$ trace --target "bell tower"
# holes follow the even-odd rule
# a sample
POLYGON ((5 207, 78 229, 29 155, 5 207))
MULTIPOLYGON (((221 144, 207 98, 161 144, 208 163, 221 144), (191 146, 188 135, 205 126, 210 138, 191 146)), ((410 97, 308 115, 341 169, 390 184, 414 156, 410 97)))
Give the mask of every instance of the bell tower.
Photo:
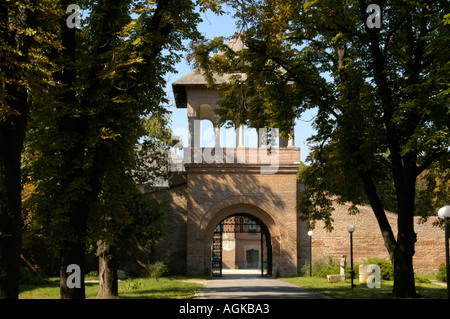
MULTIPOLYGON (((270 256, 270 262, 271 275, 293 275, 298 273, 299 247, 298 242, 300 225, 297 216, 297 182, 296 175, 300 160, 300 149, 295 147, 293 135, 287 142, 280 138, 275 145, 267 145, 266 129, 258 129, 256 148, 245 145, 246 127, 240 123, 235 124, 235 144, 231 147, 220 144, 219 118, 214 110, 218 108, 219 93, 217 89, 208 87, 206 80, 198 71, 192 71, 172 84, 177 108, 187 109, 189 138, 188 145, 184 149, 184 164, 186 172, 187 188, 187 274, 212 275, 215 270, 213 265, 219 264, 213 249, 213 239, 226 219, 235 216, 241 216, 258 221, 258 225, 264 230, 265 240, 270 251, 266 251, 265 256, 270 256), (200 121, 210 120, 213 125, 214 147, 200 147, 200 121)), ((225 75, 215 79, 217 83, 222 83, 230 79, 225 75)))

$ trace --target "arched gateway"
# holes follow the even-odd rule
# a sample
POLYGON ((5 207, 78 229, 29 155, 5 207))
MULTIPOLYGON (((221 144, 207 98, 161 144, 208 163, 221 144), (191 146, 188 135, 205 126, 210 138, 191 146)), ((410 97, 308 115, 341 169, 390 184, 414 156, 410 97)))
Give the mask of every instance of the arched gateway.
MULTIPOLYGON (((265 251, 261 248, 266 247, 266 274, 277 275, 292 275, 297 273, 297 261, 298 249, 297 245, 298 221, 296 210, 296 198, 297 192, 296 169, 280 168, 280 172, 270 175, 262 174, 243 165, 228 169, 215 167, 214 165, 191 164, 186 165, 187 185, 187 274, 207 274, 212 275, 216 273, 212 263, 213 258, 214 244, 213 237, 218 233, 224 233, 220 231, 221 224, 233 217, 246 217, 251 221, 240 225, 236 219, 230 223, 237 227, 247 227, 247 232, 250 223, 254 221, 265 242, 259 250, 260 255, 265 251)), ((264 261, 264 255, 259 259, 264 261)), ((235 228, 233 232, 240 231, 235 228)))
MULTIPOLYGON (((244 216, 255 222, 262 232, 263 245, 249 245, 245 250, 245 266, 259 265, 265 271, 274 275, 293 275, 298 273, 299 230, 300 226, 296 209, 298 185, 296 175, 300 159, 300 150, 294 146, 293 134, 288 141, 279 138, 268 146, 266 131, 258 127, 256 147, 248 147, 245 126, 236 122, 234 146, 221 145, 220 130, 218 124, 220 119, 214 110, 218 108, 219 90, 208 87, 205 79, 198 71, 193 71, 172 84, 177 108, 187 108, 189 137, 188 145, 184 150, 184 163, 186 174, 186 240, 187 244, 186 255, 186 274, 217 274, 217 265, 213 265, 213 243, 214 234, 219 237, 218 226, 228 218, 234 216, 244 216), (203 119, 213 122, 215 147, 210 148, 200 148, 200 123, 203 119)), ((217 82, 228 81, 227 75, 217 79, 217 82)))
POLYGON ((279 245, 280 232, 276 223, 269 213, 263 210, 260 206, 264 207, 262 200, 258 207, 252 198, 245 196, 232 196, 215 207, 211 210, 211 214, 208 214, 211 218, 205 228, 204 234, 198 234, 203 237, 206 244, 205 258, 206 262, 210 259, 211 263, 206 265, 206 269, 213 275, 221 274, 221 270, 226 259, 223 255, 230 251, 235 254, 229 263, 225 263, 227 268, 238 266, 241 268, 260 268, 263 275, 272 275, 273 271, 273 251, 279 251, 279 245), (245 263, 237 262, 236 257, 243 254, 245 252, 245 263), (224 240, 234 242, 234 245, 223 245, 224 240), (249 259, 253 259, 251 263, 256 262, 256 265, 248 265, 249 259), (257 255, 250 253, 254 251, 258 251, 257 255), (244 245, 238 245, 239 240, 244 245), (224 208, 223 205, 229 205, 224 208))
POLYGON ((213 276, 221 276, 223 267, 228 268, 261 269, 261 275, 272 276, 272 248, 270 232, 265 224, 260 220, 252 215, 244 213, 237 213, 223 219, 216 227, 212 236, 211 255, 211 272, 213 276))

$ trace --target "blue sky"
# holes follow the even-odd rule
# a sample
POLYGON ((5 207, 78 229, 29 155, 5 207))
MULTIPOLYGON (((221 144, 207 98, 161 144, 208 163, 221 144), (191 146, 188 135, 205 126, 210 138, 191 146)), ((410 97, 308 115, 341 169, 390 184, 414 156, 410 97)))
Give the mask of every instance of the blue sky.
MULTIPOLYGON (((187 145, 187 138, 184 133, 187 132, 188 121, 186 111, 186 109, 176 109, 171 84, 191 71, 192 68, 184 58, 181 62, 176 65, 177 74, 170 73, 167 76, 168 85, 166 90, 170 101, 170 111, 172 112, 171 127, 176 135, 181 135, 184 145, 187 145)), ((199 26, 199 31, 205 35, 209 39, 219 36, 230 36, 234 34, 236 30, 235 23, 231 15, 226 15, 218 16, 210 12, 206 13, 202 13, 203 22, 199 26)), ((313 111, 303 114, 302 119, 297 119, 295 129, 295 145, 301 148, 301 161, 305 162, 305 160, 309 153, 306 143, 306 139, 312 135, 314 131, 311 127, 312 119, 314 115, 313 111)), ((212 133, 212 124, 202 121, 202 136, 209 136, 208 133, 212 133)), ((256 146, 255 135, 251 134, 247 137, 250 140, 245 143, 250 146, 256 146)), ((224 128, 221 131, 222 139, 229 136, 224 128)), ((213 142, 213 137, 202 144, 206 145, 213 142)))

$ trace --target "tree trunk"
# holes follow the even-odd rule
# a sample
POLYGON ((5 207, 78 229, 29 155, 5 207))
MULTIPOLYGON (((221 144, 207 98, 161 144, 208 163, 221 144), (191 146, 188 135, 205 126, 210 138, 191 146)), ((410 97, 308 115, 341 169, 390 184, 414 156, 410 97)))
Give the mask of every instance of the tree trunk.
POLYGON ((112 298, 118 296, 118 288, 117 265, 116 250, 116 246, 107 244, 101 240, 97 242, 97 253, 99 257, 99 290, 97 298, 112 298))
POLYGON ((390 258, 392 264, 394 263, 394 259, 395 251, 397 243, 383 207, 383 205, 377 193, 377 189, 369 172, 360 172, 360 177, 363 183, 364 191, 368 199, 370 204, 378 223, 384 242, 386 248, 387 248, 390 258))
MULTIPOLYGON (((60 244, 60 299, 85 299, 84 269, 86 236, 87 228, 87 216, 91 206, 87 195, 82 190, 78 196, 78 200, 68 203, 67 214, 69 226, 66 240, 60 244), (80 287, 69 288, 67 280, 72 274, 66 270, 69 265, 77 265, 81 271, 79 279, 80 287)), ((68 28, 66 24, 69 12, 60 18, 61 34, 61 42, 64 49, 62 52, 62 61, 59 62, 61 67, 60 71, 54 73, 55 80, 60 82, 65 86, 65 90, 59 93, 59 99, 62 105, 69 106, 76 102, 75 92, 72 88, 76 80, 77 74, 74 64, 76 60, 76 28, 68 28)), ((63 149, 62 154, 66 168, 63 167, 62 171, 70 173, 61 180, 61 186, 63 189, 70 186, 76 178, 87 174, 78 163, 83 162, 82 155, 85 149, 82 139, 78 136, 83 136, 86 126, 86 119, 83 117, 74 118, 71 114, 66 114, 61 119, 60 130, 65 133, 70 132, 71 136, 77 136, 72 141, 72 145, 63 149)), ((72 2, 69 0, 62 0, 61 4, 64 10, 72 2)))
POLYGON ((69 226, 67 235, 67 239, 60 243, 60 299, 85 299, 85 287, 84 278, 86 241, 87 225, 87 213, 91 206, 88 197, 82 197, 85 199, 72 204, 67 217, 69 218, 69 226), (68 265, 74 265, 79 268, 80 271, 74 279, 72 272, 68 270, 68 265), (71 277, 71 282, 78 281, 80 285, 76 287, 70 287, 68 284, 68 278, 71 277))
POLYGON ((404 239, 399 239, 397 242, 397 248, 394 255, 394 262, 393 266, 394 276, 394 283, 393 292, 394 296, 401 298, 407 298, 416 297, 417 295, 415 287, 415 283, 413 267, 413 263, 414 245, 415 241, 413 238, 409 238, 399 233, 399 237, 404 239))
MULTIPOLYGON (((403 176, 402 180, 398 181, 396 187, 398 203, 398 227, 397 244, 394 255, 394 261, 393 265, 394 271, 394 285, 393 292, 396 297, 417 297, 415 283, 413 265, 413 257, 415 250, 416 234, 414 230, 414 214, 415 192, 415 181, 416 177, 413 170, 403 169, 403 176)), ((413 167, 415 168, 415 163, 413 167)))
POLYGON ((410 168, 398 168, 394 176, 398 203, 398 218, 397 222, 398 228, 398 234, 396 240, 386 216, 372 179, 368 172, 360 172, 360 176, 363 183, 364 190, 376 217, 387 249, 393 266, 394 280, 393 295, 402 298, 409 298, 417 296, 415 286, 413 263, 414 248, 416 240, 416 235, 414 231, 414 212, 415 190, 415 174, 414 170, 415 164, 410 164, 410 168))
MULTIPOLYGON (((60 250, 60 299, 85 299, 84 265, 85 255, 85 243, 84 241, 81 243, 72 242, 64 248, 60 250), (70 265, 75 265, 79 266, 81 271, 78 278, 74 278, 80 283, 80 287, 74 287, 70 288, 68 285, 68 278, 73 274, 67 271, 67 267, 70 265)), ((73 278, 70 279, 73 281, 73 278)))
POLYGON ((26 87, 15 82, 23 80, 19 78, 21 73, 15 65, 28 61, 28 50, 31 44, 32 38, 18 32, 28 27, 32 28, 34 24, 34 16, 29 8, 16 8, 13 13, 7 13, 13 7, 2 1, 0 5, 0 46, 8 45, 22 54, 15 56, 16 61, 7 60, 0 52, 0 64, 7 66, 2 69, 3 76, 2 91, 6 94, 0 101, 0 298, 18 299, 19 271, 20 256, 22 241, 22 231, 23 223, 22 219, 21 186, 21 156, 26 130, 29 107, 27 99, 28 95, 26 87), (15 15, 15 22, 18 29, 13 31, 7 29, 11 22, 9 14, 15 15))
MULTIPOLYGON (((391 169, 395 187, 397 200, 398 228, 397 243, 394 252, 393 264, 394 272, 394 283, 393 294, 397 297, 415 297, 416 294, 412 259, 414 254, 414 247, 416 240, 416 235, 414 231, 414 216, 415 184, 417 175, 416 158, 413 154, 403 155, 399 129, 394 122, 395 99, 388 80, 386 70, 386 56, 381 52, 379 34, 375 29, 368 32, 372 60, 372 64, 374 72, 374 79, 379 91, 379 95, 383 108, 383 121, 386 127, 386 140, 390 151, 391 169)), ((412 133, 414 130, 407 129, 412 133)))
MULTIPOLYGON (((0 298, 17 299, 18 295, 20 253, 22 241, 22 230, 23 222, 21 216, 21 172, 20 165, 23 140, 23 136, 25 129, 25 115, 15 116, 0 119, 0 298)), ((15 98, 20 98, 17 94, 15 98)), ((26 97, 24 102, 26 105, 26 97)))

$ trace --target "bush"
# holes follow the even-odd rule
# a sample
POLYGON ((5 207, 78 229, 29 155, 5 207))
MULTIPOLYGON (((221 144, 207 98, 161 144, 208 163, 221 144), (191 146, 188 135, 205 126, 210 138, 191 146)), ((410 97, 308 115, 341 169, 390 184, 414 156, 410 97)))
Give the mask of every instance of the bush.
POLYGON ((339 274, 340 272, 340 265, 330 265, 318 271, 316 275, 321 278, 327 278, 327 275, 339 274))
MULTIPOLYGON (((327 278, 327 275, 334 274, 340 274, 340 267, 339 263, 334 263, 331 257, 327 257, 329 258, 324 258, 313 260, 312 268, 313 276, 317 276, 323 278, 327 278)), ((380 271, 381 279, 386 280, 393 280, 393 270, 390 261, 384 258, 374 257, 367 257, 367 259, 362 263, 367 264, 376 264, 380 267, 380 271)), ((354 273, 353 278, 359 278, 359 267, 360 263, 353 263, 353 271, 354 273)), ((351 278, 351 265, 348 259, 347 261, 346 268, 346 277, 347 279, 351 278)), ((309 275, 309 262, 306 262, 302 269, 302 275, 309 275)), ((445 273, 445 266, 444 264, 443 272, 445 273)))
MULTIPOLYGON (((312 266, 312 275, 315 276, 320 276, 319 273, 324 269, 329 267, 330 266, 336 266, 333 262, 331 257, 327 257, 329 258, 323 258, 313 259, 312 266)), ((302 266, 301 270, 301 274, 304 275, 309 275, 310 271, 310 265, 309 260, 302 266)))
POLYGON ((132 291, 140 289, 143 285, 144 284, 140 281, 134 281, 128 280, 124 282, 124 289, 127 291, 132 291))
POLYGON ((310 265, 309 261, 306 261, 304 265, 303 265, 301 269, 300 274, 303 276, 309 275, 310 269, 310 265))
POLYGON ((148 272, 151 278, 153 278, 158 282, 160 277, 168 271, 168 269, 167 265, 163 262, 157 262, 148 266, 148 272))
POLYGON ((445 263, 441 263, 438 268, 438 274, 437 272, 436 278, 441 281, 447 282, 446 269, 446 265, 445 263))
MULTIPOLYGON (((353 263, 353 278, 356 279, 359 277, 359 263, 353 263)), ((349 261, 346 266, 346 277, 347 279, 351 279, 351 264, 349 261)))
POLYGON ((381 279, 386 280, 392 280, 393 278, 393 269, 391 264, 390 261, 384 258, 374 257, 368 257, 366 261, 363 263, 368 264, 377 264, 380 268, 380 273, 381 279))
POLYGON ((48 283, 47 277, 45 275, 42 271, 38 270, 39 271, 27 271, 21 276, 20 281, 21 284, 36 284, 36 285, 40 284, 44 284, 48 283))
POLYGON ((431 282, 427 277, 426 275, 419 275, 414 273, 415 284, 416 283, 429 283, 431 282))
POLYGON ((97 270, 93 270, 86 274, 87 277, 98 277, 99 275, 98 271, 97 270))

